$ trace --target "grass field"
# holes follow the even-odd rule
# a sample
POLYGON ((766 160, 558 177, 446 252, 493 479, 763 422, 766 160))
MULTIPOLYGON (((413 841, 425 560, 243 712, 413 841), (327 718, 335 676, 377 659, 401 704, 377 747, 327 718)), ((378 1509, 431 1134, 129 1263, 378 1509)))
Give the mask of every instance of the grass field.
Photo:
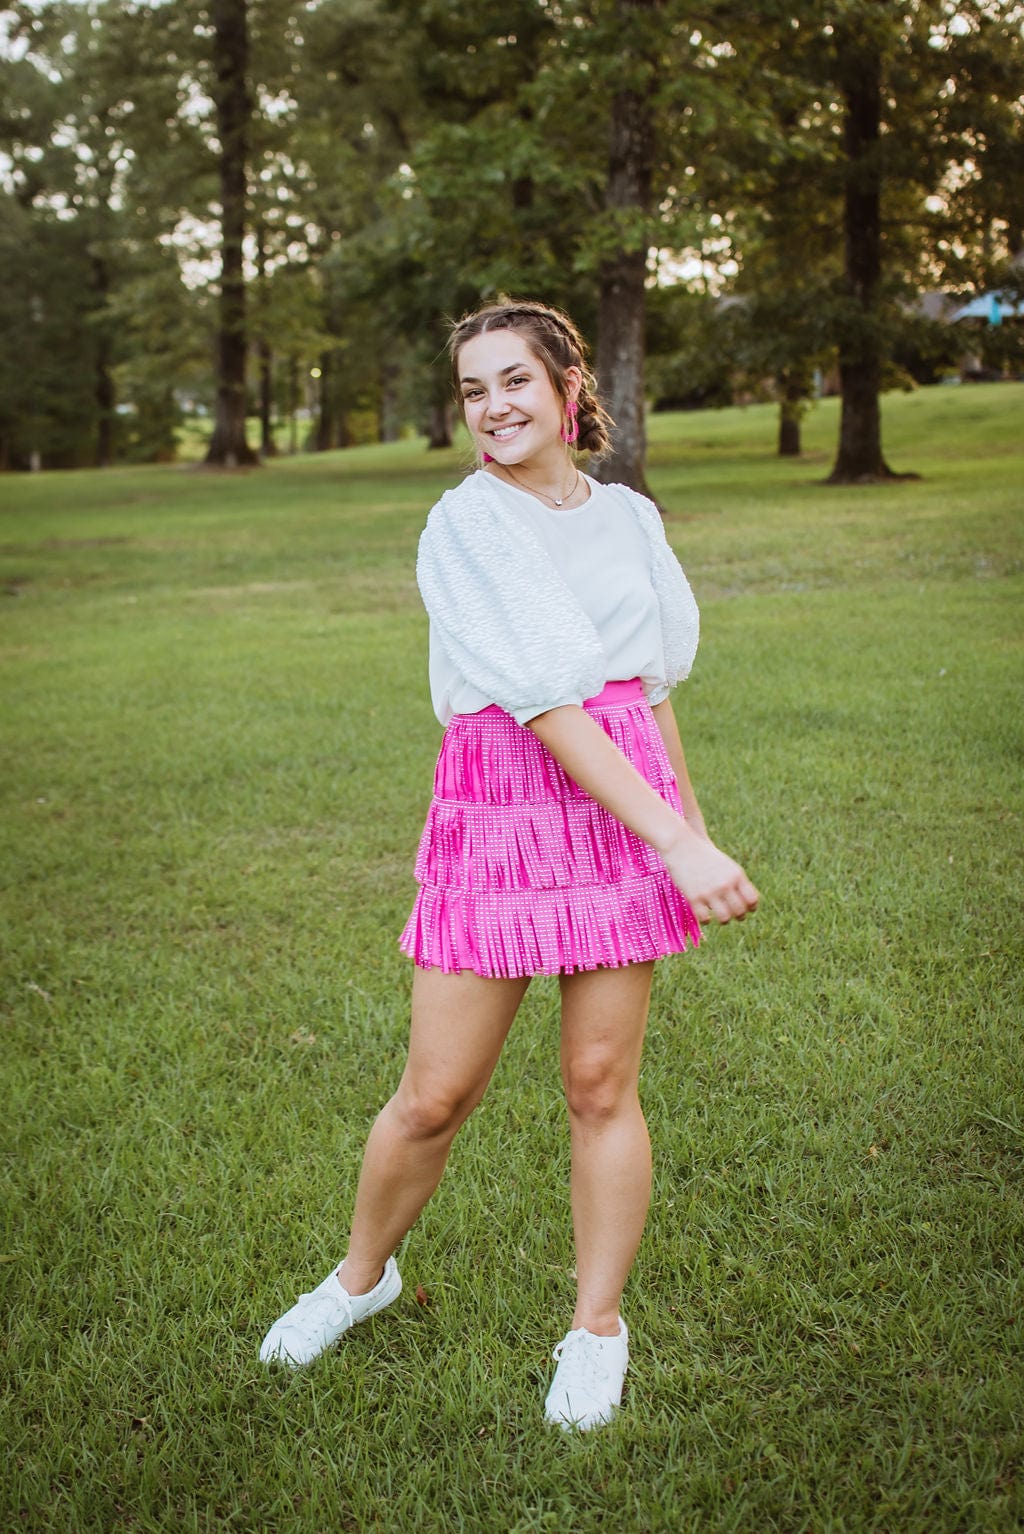
POLYGON ((400 1254, 406 1289, 398 1304, 299 1377, 265 1376, 255 1354, 268 1322, 339 1257, 362 1141, 402 1062, 410 972, 395 943, 412 898, 411 865, 439 735, 425 691, 425 621, 413 582, 414 541, 432 499, 458 476, 458 457, 402 442, 226 476, 173 467, 0 479, 4 1083, 2 1529, 73 1531, 503 1531, 998 1531, 1024 1522, 1024 1141, 1021 955, 1023 385, 928 390, 886 400, 887 454, 920 481, 844 491, 822 487, 837 429, 834 401, 809 418, 803 462, 774 459, 770 409, 657 418, 652 423, 651 477, 702 608, 703 640, 693 678, 675 697, 691 766, 713 833, 746 864, 764 894, 758 917, 659 967, 643 1084, 656 1164, 653 1214, 626 1301, 634 1352, 623 1412, 613 1428, 578 1439, 548 1433, 540 1420, 552 1348, 572 1312, 566 1133, 558 1083, 555 982, 533 986, 486 1101, 457 1141, 446 1182, 400 1254))

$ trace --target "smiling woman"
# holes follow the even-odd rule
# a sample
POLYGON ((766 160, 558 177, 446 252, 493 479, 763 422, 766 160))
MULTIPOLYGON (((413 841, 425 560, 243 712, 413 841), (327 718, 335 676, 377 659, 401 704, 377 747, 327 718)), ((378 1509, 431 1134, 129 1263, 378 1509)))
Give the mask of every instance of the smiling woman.
POLYGON ((610 1421, 620 1403, 629 1352, 620 1299, 646 1220, 651 1178, 649 1139, 637 1095, 654 962, 698 942, 700 921, 743 919, 759 899, 741 867, 710 842, 690 780, 668 693, 689 672, 697 646, 697 607, 652 503, 623 486, 603 486, 580 469, 575 450, 604 451, 611 423, 596 397, 582 339, 567 316, 539 304, 505 303, 482 309, 454 327, 450 347, 456 393, 482 465, 433 507, 420 542, 417 577, 430 620, 430 684, 434 708, 445 731, 415 870, 420 888, 400 945, 416 962, 409 1055, 398 1089, 379 1115, 366 1145, 347 1257, 273 1325, 260 1350, 263 1360, 301 1366, 332 1346, 353 1324, 388 1305, 402 1289, 393 1254, 440 1181, 454 1136, 484 1093, 532 975, 558 975, 562 1001, 562 1071, 570 1124, 577 1297, 572 1327, 553 1353, 559 1364, 545 1403, 546 1420, 563 1428, 586 1429, 610 1421))
POLYGON ((480 446, 481 463, 495 465, 500 477, 558 506, 588 499, 568 450, 572 446, 600 455, 608 449, 611 421, 596 396, 594 379, 585 365, 585 345, 569 318, 539 305, 493 305, 466 318, 454 331, 450 345, 456 393, 467 425, 480 446))
POLYGON ((573 392, 563 402, 539 361, 506 363, 507 355, 523 349, 517 340, 510 348, 508 331, 478 335, 463 348, 462 357, 467 368, 479 368, 481 376, 466 372, 460 379, 461 401, 466 422, 475 437, 488 443, 488 450, 482 454, 485 463, 494 464, 498 474, 530 493, 540 495, 557 507, 582 494, 579 471, 558 448, 559 431, 567 441, 568 431, 578 411, 576 395, 581 381, 578 368, 567 371, 566 384, 573 392), (533 474, 533 484, 514 471, 512 464, 525 462, 533 474))

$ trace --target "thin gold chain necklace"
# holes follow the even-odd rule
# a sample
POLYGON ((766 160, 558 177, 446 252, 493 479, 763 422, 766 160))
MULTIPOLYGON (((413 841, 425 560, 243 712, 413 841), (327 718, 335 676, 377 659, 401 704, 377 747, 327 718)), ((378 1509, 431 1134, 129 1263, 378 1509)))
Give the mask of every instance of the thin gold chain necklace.
POLYGON ((557 498, 544 491, 528 486, 519 479, 508 465, 501 465, 516 485, 527 493, 542 496, 551 502, 556 508, 560 508, 565 500, 571 498, 578 487, 580 476, 579 469, 574 465, 574 479, 571 487, 568 491, 564 491, 561 498, 557 498))

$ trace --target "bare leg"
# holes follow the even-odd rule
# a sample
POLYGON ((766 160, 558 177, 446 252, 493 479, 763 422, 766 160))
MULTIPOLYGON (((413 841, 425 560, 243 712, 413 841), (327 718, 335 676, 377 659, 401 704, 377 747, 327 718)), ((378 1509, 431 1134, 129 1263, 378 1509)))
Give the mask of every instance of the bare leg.
POLYGON ((650 1201, 651 1163, 649 1138, 638 1095, 638 1078, 654 966, 650 962, 562 977, 562 1069, 570 1120, 572 1152, 572 1207, 577 1259, 577 1304, 572 1326, 603 1335, 616 1335, 622 1291, 640 1242, 650 1201))
POLYGON ((437 969, 415 970, 409 1055, 399 1088, 380 1113, 368 1137, 358 1186, 348 1254, 339 1271, 340 1281, 350 1294, 364 1294, 378 1282, 386 1260, 414 1223, 440 1181, 455 1134, 483 1096, 529 980, 487 979, 468 972, 448 975, 437 969))

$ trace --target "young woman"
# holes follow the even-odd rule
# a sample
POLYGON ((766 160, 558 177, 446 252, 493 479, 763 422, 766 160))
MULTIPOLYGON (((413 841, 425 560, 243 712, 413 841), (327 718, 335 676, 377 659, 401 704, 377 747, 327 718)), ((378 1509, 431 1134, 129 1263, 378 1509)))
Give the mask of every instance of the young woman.
POLYGON ((689 777, 668 693, 689 671, 697 644, 697 607, 651 502, 622 486, 602 486, 578 468, 574 450, 604 451, 610 422, 596 398, 582 340, 567 316, 540 304, 506 302, 484 308, 455 325, 450 342, 455 388, 482 465, 433 507, 420 543, 417 576, 430 621, 430 683, 434 706, 445 731, 415 871, 421 887, 401 944, 415 961, 409 1059, 396 1093, 379 1114, 366 1145, 347 1254, 339 1267, 276 1322, 261 1345, 261 1359, 298 1367, 332 1346, 350 1326, 391 1304, 402 1288, 393 1253, 438 1185, 454 1136, 482 1097, 532 975, 558 974, 561 997, 561 1057, 571 1136, 571 1200, 577 1262, 577 1300, 571 1328, 553 1352, 559 1363, 544 1408, 548 1422, 583 1430, 610 1420, 620 1401, 628 1353, 620 1302, 646 1219, 651 1179, 650 1145, 637 1091, 654 961, 699 940, 699 922, 740 920, 755 909, 759 895, 741 868, 709 839, 689 777))

